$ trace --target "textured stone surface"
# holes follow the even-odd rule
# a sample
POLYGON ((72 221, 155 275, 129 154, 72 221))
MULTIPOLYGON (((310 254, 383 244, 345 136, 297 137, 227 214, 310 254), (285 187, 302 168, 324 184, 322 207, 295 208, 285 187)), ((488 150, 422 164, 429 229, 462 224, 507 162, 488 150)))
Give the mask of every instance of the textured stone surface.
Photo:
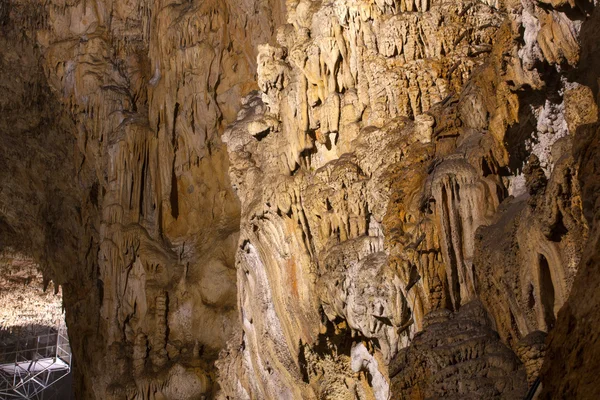
MULTIPOLYGON (((590 317, 599 302, 575 300, 593 290, 596 241, 595 129, 598 118, 597 7, 589 1, 242 0, 208 1, 11 0, 0 4, 0 84, 7 95, 0 98, 0 247, 36 260, 46 277, 62 287, 76 365, 76 391, 84 399, 270 399, 521 398, 538 375, 547 351, 542 380, 545 392, 584 396, 593 393, 580 357, 565 350, 584 348, 599 329, 590 317), (561 358, 575 372, 561 375, 551 357, 561 358)), ((598 358, 592 346, 587 365, 598 358)))
POLYGON ((573 156, 578 169, 578 181, 581 186, 581 200, 583 213, 590 228, 589 234, 579 266, 579 271, 574 281, 571 295, 558 315, 555 329, 550 333, 547 354, 542 371, 543 392, 541 398, 547 399, 559 397, 589 399, 597 398, 600 394, 597 382, 597 372, 600 367, 600 355, 598 322, 599 303, 597 287, 600 276, 598 272, 600 241, 599 213, 600 209, 599 195, 600 191, 598 157, 600 132, 598 125, 598 69, 600 65, 598 41, 590 38, 600 33, 600 13, 595 8, 591 17, 583 23, 581 30, 583 35, 580 68, 576 81, 585 86, 577 86, 564 96, 571 99, 566 108, 569 122, 576 130, 573 140, 573 156))
POLYGON ((227 156, 218 136, 227 122, 235 117, 241 95, 255 87, 256 49, 259 43, 268 42, 281 13, 279 4, 265 2, 203 2, 189 3, 136 1, 118 2, 42 2, 25 0, 1 3, 2 26, 7 35, 3 53, 3 84, 10 95, 3 98, 2 145, 2 220, 8 232, 2 239, 19 243, 19 251, 38 257, 46 276, 63 285, 67 315, 78 372, 77 390, 83 398, 161 397, 194 398, 213 393, 212 364, 237 322, 234 259, 240 209, 227 177, 227 156), (17 161, 32 152, 36 155, 25 165, 17 161))
POLYGON ((568 397, 586 399, 592 399, 600 395, 600 390, 596 384, 598 367, 600 367, 598 326, 596 320, 598 313, 598 274, 600 239, 598 220, 600 205, 598 201, 599 180, 597 154, 599 147, 599 132, 597 123, 580 128, 577 133, 580 144, 578 161, 581 163, 580 176, 583 192, 584 211, 592 228, 580 265, 580 271, 573 285, 572 295, 558 315, 556 327, 550 334, 549 348, 544 362, 542 384, 544 389, 541 398, 568 397))
POLYGON ((5 252, 0 258, 0 302, 2 306, 0 310, 0 336, 4 337, 17 336, 30 336, 40 333, 46 334, 49 328, 57 328, 64 325, 64 317, 62 311, 62 298, 59 287, 55 288, 53 284, 49 282, 45 288, 43 277, 36 264, 32 259, 23 258, 22 256, 5 252))
POLYGON ((485 309, 476 301, 467 304, 454 314, 442 308, 427 315, 423 331, 417 334, 409 347, 400 353, 395 362, 390 365, 390 374, 394 393, 403 395, 401 397, 413 399, 433 399, 437 398, 452 399, 480 399, 484 398, 521 399, 526 390, 525 369, 515 354, 502 344, 487 319, 485 309))
MULTIPOLYGON (((580 27, 561 11, 543 9, 534 4, 442 4, 433 2, 421 13, 402 13, 402 3, 363 5, 340 1, 289 9, 291 27, 283 27, 278 46, 262 47, 258 72, 261 92, 246 98, 238 119, 224 134, 232 165, 229 172, 242 206, 241 236, 237 259, 240 305, 244 324, 242 336, 220 361, 224 391, 230 398, 312 396, 319 398, 328 392, 320 378, 304 374, 302 358, 307 345, 320 355, 318 363, 328 365, 318 338, 329 322, 346 328, 339 333, 370 342, 371 352, 385 362, 377 364, 382 374, 401 349, 413 343, 413 336, 423 328, 425 315, 441 308, 456 310, 480 297, 503 341, 522 357, 512 368, 523 362, 530 382, 538 375, 544 345, 528 334, 553 328, 556 314, 568 296, 587 235, 587 225, 584 220, 567 122, 594 118, 579 111, 565 113, 565 101, 554 91, 579 90, 560 81, 560 71, 548 65, 545 72, 533 67, 539 62, 576 64, 580 46, 571 40, 580 27), (439 43, 455 44, 437 53, 408 53, 376 29, 387 23, 386 35, 394 35, 407 18, 420 29, 435 15, 444 15, 439 43), (411 65, 425 66, 435 58, 442 69, 437 84, 430 86, 425 67, 417 75, 419 86, 410 85, 411 65), (548 39, 553 19, 554 15, 567 29, 548 39), (407 74, 407 91, 393 92, 400 72, 407 74), (474 28, 452 34, 446 26, 465 26, 472 21, 474 28), (453 81, 456 65, 463 66, 464 81, 453 81), (389 106, 401 103, 405 92, 410 105, 400 110, 389 106), (537 34, 520 31, 522 24, 530 24, 537 34), (426 98, 432 93, 441 93, 431 104, 426 98), (366 61, 375 74, 360 68, 366 61), (364 41, 364 46, 355 46, 355 36, 364 41), (240 377, 230 378, 237 368, 240 377)), ((485 382, 473 383, 475 393, 480 383, 483 395, 522 397, 526 389, 524 374, 522 382, 487 393, 485 382)), ((329 358, 343 365, 338 348, 333 346, 329 358)), ((409 386, 401 384, 390 392, 399 397, 409 386)), ((344 377, 343 369, 328 374, 344 377)), ((367 396, 385 396, 372 390, 367 396)), ((468 373, 455 372, 465 380, 468 373)))

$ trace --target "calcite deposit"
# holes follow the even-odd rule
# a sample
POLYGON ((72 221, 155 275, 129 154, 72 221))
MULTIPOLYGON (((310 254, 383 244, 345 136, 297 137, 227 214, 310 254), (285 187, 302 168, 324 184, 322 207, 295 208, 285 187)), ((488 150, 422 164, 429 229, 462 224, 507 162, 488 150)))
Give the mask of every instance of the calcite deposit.
POLYGON ((11 254, 6 252, 0 256, 0 305, 0 338, 13 337, 24 337, 47 333, 49 329, 55 329, 64 326, 64 320, 60 289, 49 282, 45 283, 42 275, 33 259, 25 258, 21 255, 11 254))
POLYGON ((0 248, 35 260, 47 280, 61 287, 76 368, 75 391, 81 399, 334 399, 523 398, 539 378, 541 398, 597 398, 600 391, 590 380, 599 371, 597 269, 598 159, 599 9, 593 0, 155 0, 7 0, 0 4, 0 84, 5 94, 0 101, 0 248))

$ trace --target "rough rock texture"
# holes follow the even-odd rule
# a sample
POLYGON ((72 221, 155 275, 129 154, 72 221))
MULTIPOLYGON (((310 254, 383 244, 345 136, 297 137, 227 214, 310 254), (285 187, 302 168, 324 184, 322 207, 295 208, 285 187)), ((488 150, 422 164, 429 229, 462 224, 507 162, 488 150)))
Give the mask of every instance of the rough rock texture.
MULTIPOLYGON (((568 92, 586 90, 566 78, 562 69, 578 64, 579 46, 576 38, 581 24, 558 10, 529 3, 425 3, 412 12, 404 2, 333 2, 288 4, 288 24, 280 29, 279 46, 263 46, 259 55, 259 93, 247 97, 236 122, 224 134, 232 165, 229 172, 242 206, 240 245, 237 256, 239 299, 244 331, 220 362, 224 393, 232 398, 309 398, 367 396, 387 399, 387 389, 358 394, 355 379, 340 389, 339 383, 306 373, 306 346, 321 356, 317 360, 325 370, 329 358, 340 361, 337 346, 324 356, 319 337, 329 322, 348 326, 339 332, 366 341, 382 375, 389 376, 385 368, 424 326, 424 316, 439 309, 455 310, 480 297, 503 341, 523 358, 531 382, 539 371, 545 336, 528 334, 553 328, 556 314, 568 297, 587 235, 569 130, 577 119, 594 118, 575 110, 568 92), (441 36, 426 33, 433 22, 441 36)), ((486 393, 486 380, 472 382, 474 392, 517 398, 527 389, 524 380, 486 393)), ((391 396, 402 396, 408 385, 392 380, 391 396)), ((439 396, 422 389, 410 396, 439 396)), ((444 379, 443 371, 433 370, 434 380, 444 379)))
POLYGON ((2 142, 2 239, 39 259, 47 276, 62 285, 76 363, 78 392, 82 398, 196 398, 213 392, 212 364, 237 322, 234 253, 239 223, 239 206, 227 177, 227 156, 218 136, 224 125, 236 115, 240 96, 256 86, 254 75, 257 44, 269 41, 281 13, 279 4, 262 1, 235 2, 57 1, 14 0, 0 4, 3 31, 3 84, 10 95, 3 97, 2 142))
POLYGON ((0 258, 0 305, 0 336, 5 337, 31 336, 41 332, 46 334, 49 328, 56 328, 64 326, 64 319, 60 289, 51 283, 44 287, 43 277, 34 261, 15 254, 4 253, 0 258))
POLYGON ((583 192, 584 211, 592 228, 580 266, 581 270, 573 285, 573 292, 567 303, 559 313, 556 328, 550 333, 550 342, 546 360, 544 361, 542 382, 544 390, 541 397, 550 399, 555 397, 590 399, 597 398, 600 394, 600 389, 597 384, 597 373, 600 363, 598 348, 600 337, 596 320, 599 311, 598 300, 598 270, 600 242, 599 215, 600 205, 598 201, 599 175, 597 152, 600 148, 599 136, 600 132, 598 124, 591 124, 580 128, 577 132, 582 146, 579 153, 580 175, 583 192))
POLYGON ((520 398, 526 389, 525 370, 516 355, 500 342, 498 335, 492 330, 484 309, 478 302, 474 301, 465 305, 457 312, 453 314, 445 309, 436 310, 426 316, 424 329, 415 336, 410 346, 403 350, 390 366, 390 373, 393 383, 392 391, 406 398, 488 399, 497 398, 520 398))
POLYGON ((550 334, 549 348, 542 372, 542 382, 544 390, 541 397, 547 399, 559 397, 570 398, 593 399, 600 396, 600 389, 597 384, 597 372, 600 367, 600 335, 597 322, 600 311, 598 294, 600 255, 600 169, 598 155, 600 148, 600 127, 598 123, 598 70, 600 63, 597 40, 591 38, 600 33, 600 14, 598 9, 594 9, 591 19, 584 23, 582 30, 586 35, 582 42, 581 71, 578 75, 578 80, 590 87, 572 93, 573 104, 570 108, 571 122, 576 129, 574 141, 574 156, 579 168, 578 179, 581 186, 583 213, 590 227, 590 232, 579 267, 579 272, 573 284, 572 293, 567 302, 558 315, 556 327, 550 334))
POLYGON ((594 290, 597 241, 596 129, 598 119, 597 8, 593 1, 470 0, 279 0, 209 1, 11 0, 0 4, 3 88, 0 161, 0 246, 36 259, 46 276, 61 286, 77 369, 76 388, 81 399, 265 399, 522 398, 541 369, 545 393, 588 395, 596 368, 580 371, 599 359, 592 348, 587 360, 565 349, 583 349, 599 330, 592 317, 599 302, 575 300, 594 290), (561 375, 552 357, 561 357, 574 373, 561 375))

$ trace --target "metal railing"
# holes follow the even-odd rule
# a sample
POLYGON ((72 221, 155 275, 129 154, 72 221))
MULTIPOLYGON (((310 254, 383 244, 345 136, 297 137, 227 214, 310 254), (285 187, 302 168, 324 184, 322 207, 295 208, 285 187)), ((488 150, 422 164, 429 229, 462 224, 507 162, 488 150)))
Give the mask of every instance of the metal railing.
POLYGON ((539 376, 538 376, 530 388, 524 400, 533 400, 538 393, 538 389, 539 389, 541 385, 541 381, 539 376))
POLYGON ((44 391, 57 382, 69 375, 71 370, 72 358, 66 327, 50 328, 44 333, 33 336, 19 338, 7 337, 0 339, 0 399, 31 399, 40 400, 44 399, 44 391))

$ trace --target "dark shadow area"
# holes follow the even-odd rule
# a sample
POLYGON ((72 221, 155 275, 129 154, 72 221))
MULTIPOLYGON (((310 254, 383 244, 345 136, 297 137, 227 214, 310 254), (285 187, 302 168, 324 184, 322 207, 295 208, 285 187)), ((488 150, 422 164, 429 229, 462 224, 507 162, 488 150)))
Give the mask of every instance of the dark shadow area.
MULTIPOLYGON (((333 321, 329 321, 321 307, 321 319, 326 328, 325 333, 320 333, 314 344, 310 345, 299 342, 300 351, 298 357, 302 378, 305 383, 310 383, 310 366, 307 360, 307 352, 311 353, 319 359, 324 359, 338 355, 344 355, 351 358, 352 347, 357 343, 363 342, 368 346, 372 346, 375 348, 381 348, 378 339, 374 338, 367 338, 357 333, 353 336, 344 319, 338 317, 333 321)), ((368 371, 364 371, 370 383, 371 376, 368 371)), ((390 320, 386 321, 391 324, 390 320)))
POLYGON ((540 294, 544 318, 548 331, 552 329, 557 321, 554 313, 555 297, 555 291, 548 263, 546 257, 540 254, 539 256, 540 294))
POLYGON ((598 77, 600 74, 600 11, 597 6, 588 19, 584 21, 580 31, 581 43, 581 50, 580 61, 577 69, 571 70, 567 75, 569 81, 576 82, 591 88, 596 99, 597 98, 599 89, 598 82, 598 77))
POLYGON ((544 105, 547 100, 557 104, 563 102, 559 93, 560 85, 560 77, 555 68, 545 63, 538 62, 535 68, 540 74, 542 78, 547 85, 543 90, 535 90, 528 86, 524 87, 516 92, 519 99, 519 104, 526 105, 519 108, 518 122, 509 127, 506 132, 505 139, 506 148, 509 155, 509 167, 511 175, 516 175, 521 172, 524 164, 530 155, 530 151, 526 147, 527 140, 533 139, 537 129, 537 119, 533 113, 533 109, 544 105))

